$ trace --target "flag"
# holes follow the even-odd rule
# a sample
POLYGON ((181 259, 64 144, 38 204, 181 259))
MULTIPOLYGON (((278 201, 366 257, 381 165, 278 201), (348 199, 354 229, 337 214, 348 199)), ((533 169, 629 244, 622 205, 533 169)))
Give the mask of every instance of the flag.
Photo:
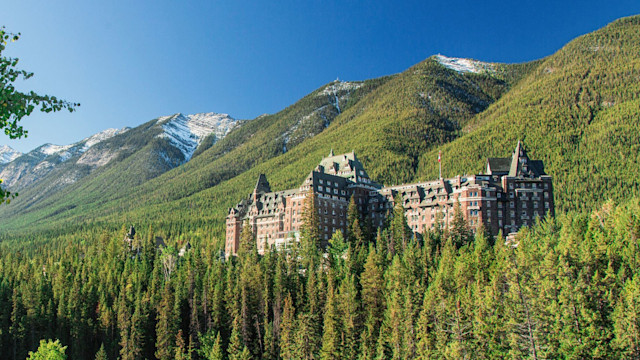
POLYGON ((438 156, 438 161, 440 164, 441 160, 441 151, 439 151, 438 156))

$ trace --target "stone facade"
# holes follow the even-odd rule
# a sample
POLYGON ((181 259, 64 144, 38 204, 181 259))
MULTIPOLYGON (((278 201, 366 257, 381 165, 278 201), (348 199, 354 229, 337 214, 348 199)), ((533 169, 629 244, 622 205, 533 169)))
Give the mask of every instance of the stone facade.
POLYGON ((545 174, 542 161, 529 159, 523 146, 519 141, 511 158, 488 158, 486 168, 486 173, 431 181, 385 187, 371 180, 354 152, 338 155, 332 153, 313 170, 298 188, 273 193, 265 176, 260 174, 254 192, 229 211, 226 223, 226 241, 225 252, 228 256, 237 253, 243 226, 247 225, 252 227, 260 254, 272 247, 281 248, 290 242, 298 239, 305 199, 310 192, 315 193, 320 224, 321 246, 326 247, 329 238, 339 229, 345 234, 347 227, 347 207, 352 196, 363 219, 367 216, 374 228, 382 227, 397 201, 402 201, 408 225, 416 235, 438 225, 448 226, 453 219, 455 205, 459 203, 462 212, 472 231, 482 225, 494 235, 501 231, 505 234, 513 233, 523 226, 532 225, 536 217, 543 217, 548 213, 553 216, 554 210, 552 178, 545 174))

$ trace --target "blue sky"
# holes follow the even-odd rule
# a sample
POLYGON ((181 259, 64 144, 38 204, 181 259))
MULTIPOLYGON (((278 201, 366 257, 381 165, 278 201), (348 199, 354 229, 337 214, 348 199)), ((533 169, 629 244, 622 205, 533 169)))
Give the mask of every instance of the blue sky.
POLYGON ((27 139, 11 140, 0 134, 0 143, 24 152, 44 143, 69 144, 107 128, 133 127, 159 116, 176 113, 221 112, 240 119, 252 119, 263 113, 273 113, 283 109, 308 93, 333 80, 362 80, 400 72, 434 54, 508 63, 529 61, 550 55, 574 38, 597 29, 618 18, 640 13, 640 2, 626 0, 606 1, 348 1, 212 1, 115 1, 68 0, 46 1, 19 0, 3 3, 0 24, 13 32, 22 32, 21 40, 9 45, 4 54, 20 58, 19 68, 34 72, 35 76, 18 86, 82 103, 77 112, 49 114, 34 113, 21 123, 30 132, 27 139))

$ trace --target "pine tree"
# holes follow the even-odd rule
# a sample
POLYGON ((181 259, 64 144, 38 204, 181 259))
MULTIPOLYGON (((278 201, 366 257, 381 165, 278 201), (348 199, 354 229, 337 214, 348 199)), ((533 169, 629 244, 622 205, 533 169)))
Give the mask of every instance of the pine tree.
POLYGON ((257 252, 257 245, 252 226, 248 221, 245 221, 243 225, 242 230, 240 237, 240 245, 238 251, 238 257, 244 257, 250 255, 254 256, 257 252))
POLYGON ((613 342, 615 347, 624 358, 635 359, 640 359, 640 283, 639 278, 636 274, 632 279, 627 281, 624 286, 624 289, 617 304, 613 315, 614 321, 615 338, 613 342))
POLYGON ((358 301, 355 275, 351 275, 342 280, 337 297, 342 329, 342 336, 341 343, 342 351, 341 358, 346 360, 357 359, 358 343, 358 339, 357 335, 362 331, 362 323, 360 309, 360 305, 358 301))
POLYGON ((240 319, 236 316, 233 321, 231 333, 231 336, 229 340, 229 344, 227 350, 227 355, 229 360, 238 360, 243 359, 244 354, 243 354, 246 347, 242 338, 241 323, 240 319))
POLYGON ((395 200, 394 198, 395 203, 393 211, 393 215, 391 219, 389 228, 390 234, 389 244, 388 246, 389 256, 391 257, 397 253, 404 250, 411 238, 411 231, 407 224, 402 196, 401 194, 397 194, 395 200))
POLYGON ((449 238, 457 248, 461 247, 472 239, 472 234, 464 217, 459 201, 457 201, 454 207, 454 211, 453 218, 451 225, 448 232, 449 238))
POLYGON ((166 360, 173 359, 175 352, 175 343, 177 328, 178 313, 176 313, 174 292, 172 291, 171 284, 169 283, 165 285, 161 302, 157 311, 158 317, 156 325, 156 350, 155 355, 159 360, 168 359, 166 360))
POLYGON ((191 352, 187 349, 184 338, 183 333, 181 328, 177 333, 176 338, 176 344, 174 360, 191 360, 191 352))
POLYGON ((102 343, 100 348, 96 354, 95 356, 95 360, 108 360, 107 355, 107 354, 104 347, 104 343, 102 343))
POLYGON ((197 351, 200 356, 207 360, 224 360, 224 355, 220 333, 221 332, 211 332, 211 331, 203 335, 199 336, 200 340, 201 347, 197 351))
POLYGON ((295 315, 295 309, 291 297, 288 293, 284 300, 284 306, 282 314, 282 320, 280 329, 280 357, 285 360, 292 360, 296 359, 295 337, 297 330, 295 315))
POLYGON ((347 254, 348 246, 345 242, 340 229, 334 233, 329 242, 328 250, 330 266, 338 278, 344 276, 345 268, 345 258, 347 254))
POLYGON ((300 227, 300 231, 302 254, 304 257, 315 256, 317 253, 317 249, 321 242, 320 223, 318 213, 317 199, 314 192, 310 191, 305 196, 302 215, 301 219, 302 223, 300 227))
POLYGON ((322 346, 320 352, 320 359, 325 360, 338 359, 342 359, 342 339, 343 335, 335 290, 333 276, 330 275, 328 284, 327 297, 324 315, 324 324, 322 338, 322 346))
POLYGON ((364 314, 364 329, 361 336, 360 345, 360 349, 361 357, 365 359, 371 359, 375 356, 376 350, 376 345, 378 340, 382 316, 384 309, 384 286, 383 273, 379 264, 380 260, 375 248, 370 244, 369 251, 360 282, 362 288, 361 295, 361 301, 364 314))
POLYGON ((359 248, 365 245, 365 240, 363 232, 361 223, 360 212, 355 202, 355 198, 353 195, 350 199, 347 211, 347 241, 353 249, 359 248))

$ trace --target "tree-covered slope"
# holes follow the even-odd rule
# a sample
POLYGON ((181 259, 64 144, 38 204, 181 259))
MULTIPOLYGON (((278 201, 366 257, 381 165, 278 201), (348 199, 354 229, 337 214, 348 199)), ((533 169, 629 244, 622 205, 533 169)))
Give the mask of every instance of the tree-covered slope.
MULTIPOLYGON (((640 57, 640 17, 634 16, 617 20, 604 28, 576 39, 542 62, 538 67, 507 94, 472 121, 469 125, 468 134, 442 147, 444 176, 482 171, 487 157, 508 156, 519 139, 523 139, 531 157, 544 160, 546 172, 554 177, 556 204, 561 210, 591 210, 609 198, 620 200, 640 194, 640 57)), ((421 155, 417 179, 437 178, 437 148, 421 155)))
MULTIPOLYGON (((139 195, 143 202, 151 195, 156 200, 123 213, 114 213, 102 219, 117 223, 154 221, 170 226, 197 228, 203 224, 221 224, 228 209, 248 193, 254 184, 259 173, 266 173, 273 189, 284 189, 298 186, 303 177, 332 149, 336 152, 346 152, 355 149, 375 178, 382 182, 393 183, 411 178, 415 169, 415 161, 420 153, 461 135, 461 129, 472 117, 494 101, 534 65, 495 65, 496 72, 481 74, 459 73, 445 68, 434 59, 430 58, 404 72, 384 81, 354 105, 346 109, 320 134, 306 140, 296 147, 267 161, 257 161, 243 173, 199 192, 178 197, 174 194, 185 193, 185 189, 201 186, 208 179, 199 177, 210 164, 200 167, 197 162, 222 150, 216 145, 184 166, 169 172, 147 183, 142 187, 157 187, 153 193, 139 191, 139 195), (438 110, 424 111, 427 105, 438 110), (416 101, 424 97, 430 101, 416 101)), ((236 149, 244 161, 238 164, 225 162, 228 158, 224 156, 212 161, 217 166, 246 166, 246 162, 260 155, 247 152, 247 144, 236 149)), ((277 137, 272 136, 255 140, 264 142, 277 137)), ((243 126, 245 132, 249 126, 243 126)))
POLYGON ((204 146, 195 153, 193 159, 182 166, 153 178, 141 178, 136 172, 151 160, 138 157, 130 157, 65 189, 34 208, 14 208, 0 227, 4 229, 50 227, 99 219, 118 222, 160 220, 198 223, 202 221, 220 223, 228 206, 239 200, 250 187, 259 172, 267 173, 275 188, 294 187, 332 147, 336 152, 356 150, 376 179, 390 184, 411 179, 417 167, 419 155, 428 149, 456 138, 465 124, 497 99, 534 66, 487 64, 488 70, 478 74, 454 71, 444 66, 433 56, 398 75, 360 82, 334 82, 322 87, 277 114, 262 116, 245 124, 211 146, 204 146))
POLYGON ((236 128, 223 138, 214 143, 213 135, 203 140, 201 148, 195 151, 190 161, 164 176, 152 181, 156 177, 167 172, 172 166, 162 166, 167 158, 172 159, 180 157, 179 150, 168 145, 168 139, 160 136, 161 130, 157 125, 158 120, 153 120, 129 131, 127 137, 116 139, 109 144, 123 153, 109 165, 41 201, 34 207, 27 200, 38 194, 25 193, 9 206, 0 209, 0 215, 5 219, 0 226, 6 229, 19 231, 40 226, 54 227, 58 224, 81 223, 108 214, 114 215, 143 206, 149 206, 188 196, 233 177, 257 164, 283 153, 324 130, 333 119, 373 89, 389 79, 382 78, 360 82, 335 82, 322 87, 280 112, 272 115, 265 115, 236 128))

